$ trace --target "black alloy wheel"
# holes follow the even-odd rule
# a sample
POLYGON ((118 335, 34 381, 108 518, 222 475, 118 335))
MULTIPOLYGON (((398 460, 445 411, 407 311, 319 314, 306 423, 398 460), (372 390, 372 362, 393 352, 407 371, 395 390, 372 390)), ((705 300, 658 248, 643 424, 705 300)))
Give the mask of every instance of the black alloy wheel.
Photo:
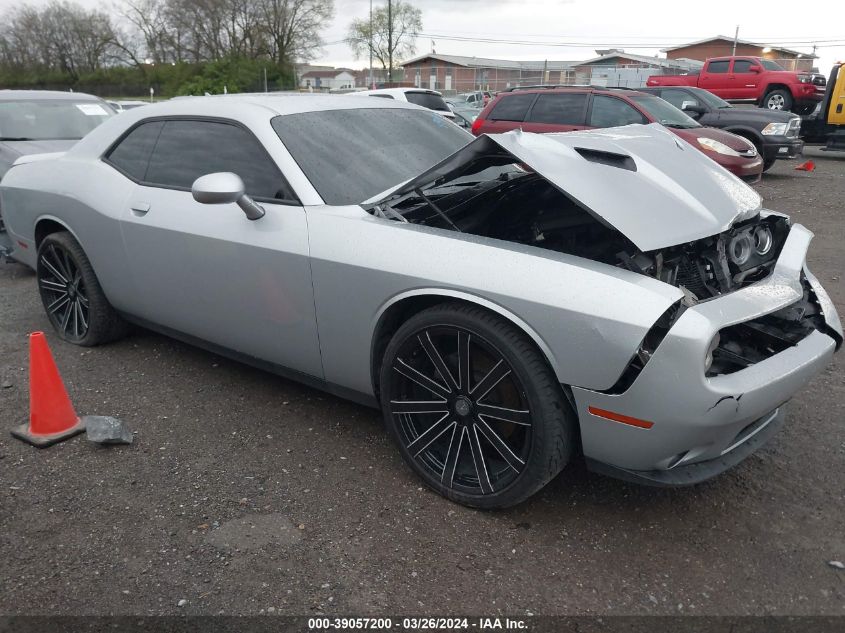
POLYGON ((126 325, 107 301, 87 257, 79 244, 69 232, 58 232, 46 236, 38 247, 36 273, 39 291, 46 313, 52 325, 61 338, 76 345, 91 346, 117 339, 125 333, 126 325))
POLYGON ((408 463, 433 488, 451 499, 476 507, 493 508, 514 505, 540 488, 563 468, 571 451, 573 418, 551 371, 529 339, 505 321, 482 310, 448 303, 422 312, 401 327, 389 345, 382 370, 382 404, 387 424, 408 463))

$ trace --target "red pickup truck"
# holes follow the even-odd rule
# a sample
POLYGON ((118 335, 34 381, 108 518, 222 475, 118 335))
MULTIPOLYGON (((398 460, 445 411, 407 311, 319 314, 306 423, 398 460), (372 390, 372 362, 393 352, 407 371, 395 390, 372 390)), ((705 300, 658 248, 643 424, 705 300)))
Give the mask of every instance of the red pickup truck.
POLYGON ((788 71, 773 61, 757 57, 735 57, 708 58, 699 74, 677 75, 656 75, 647 79, 647 86, 693 86, 707 90, 727 101, 747 101, 772 110, 790 110, 798 114, 810 113, 822 99, 825 91, 825 80, 823 76, 797 71, 788 71))

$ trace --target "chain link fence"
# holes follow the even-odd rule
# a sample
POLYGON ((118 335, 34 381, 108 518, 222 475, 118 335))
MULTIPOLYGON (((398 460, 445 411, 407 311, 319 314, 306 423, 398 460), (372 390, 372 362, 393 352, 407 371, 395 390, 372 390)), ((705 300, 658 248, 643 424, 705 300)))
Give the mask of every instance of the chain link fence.
MULTIPOLYGON (((697 74, 704 63, 691 60, 671 60, 661 59, 659 64, 637 63, 580 65, 576 63, 563 65, 559 62, 526 62, 503 65, 489 65, 472 67, 455 65, 411 65, 402 69, 402 85, 438 90, 446 96, 483 90, 495 92, 511 88, 538 85, 589 85, 613 87, 636 88, 644 87, 649 76, 668 74, 697 74)), ((786 70, 809 71, 812 65, 812 59, 771 59, 786 70)))

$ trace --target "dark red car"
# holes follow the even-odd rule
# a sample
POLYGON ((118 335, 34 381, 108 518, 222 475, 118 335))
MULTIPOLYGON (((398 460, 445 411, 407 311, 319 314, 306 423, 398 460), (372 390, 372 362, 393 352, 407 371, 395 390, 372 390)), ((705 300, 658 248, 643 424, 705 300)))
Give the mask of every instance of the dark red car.
POLYGON ((717 129, 703 126, 666 101, 653 95, 631 90, 588 87, 541 87, 512 89, 498 94, 482 111, 471 127, 473 134, 500 133, 519 128, 526 132, 545 133, 612 127, 636 124, 660 123, 737 176, 749 182, 758 182, 763 170, 763 161, 753 144, 742 137, 717 129))

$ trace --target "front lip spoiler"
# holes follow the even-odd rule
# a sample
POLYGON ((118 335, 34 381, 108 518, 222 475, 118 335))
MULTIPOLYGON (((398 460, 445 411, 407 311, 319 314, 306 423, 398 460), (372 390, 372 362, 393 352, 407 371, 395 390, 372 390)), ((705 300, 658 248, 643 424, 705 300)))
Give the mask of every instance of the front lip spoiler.
POLYGON ((752 425, 761 422, 766 424, 751 434, 743 441, 716 458, 701 462, 678 466, 668 470, 637 471, 614 466, 586 457, 587 467, 590 471, 637 484, 655 487, 671 488, 690 486, 704 482, 717 476, 732 468, 744 460, 769 440, 783 425, 786 419, 785 410, 782 406, 758 419, 752 425), (772 418, 766 423, 766 418, 772 418))

